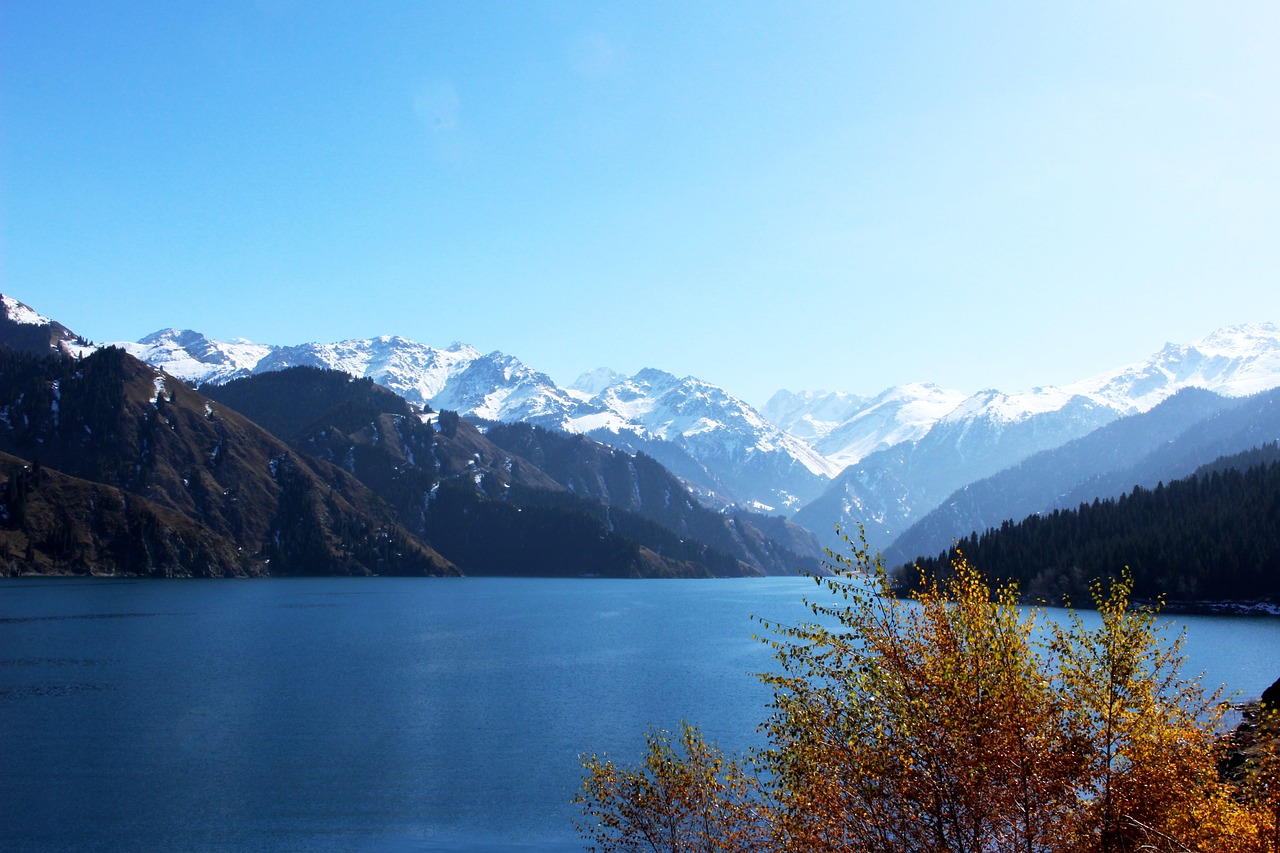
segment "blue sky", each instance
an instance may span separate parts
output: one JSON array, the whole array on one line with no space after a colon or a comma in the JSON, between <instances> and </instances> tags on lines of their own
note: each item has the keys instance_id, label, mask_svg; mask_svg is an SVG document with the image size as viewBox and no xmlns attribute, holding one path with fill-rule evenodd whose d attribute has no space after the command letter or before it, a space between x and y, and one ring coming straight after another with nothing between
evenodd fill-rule
<instances>
[{"instance_id":1,"label":"blue sky","mask_svg":"<svg viewBox=\"0 0 1280 853\"><path fill-rule=\"evenodd\" d=\"M563 383L602 364L629 373L648 365L705 378L759 405L778 387L875 392L891 384L925 380L967 391L1067 382L1236 322L1280 321L1280 7L1272 3L596 3L62 2L6 0L0 6L0 288L95 340L134 339L167 325L274 344L395 334L442 346L456 340L511 353Z\"/></svg>"}]
</instances>

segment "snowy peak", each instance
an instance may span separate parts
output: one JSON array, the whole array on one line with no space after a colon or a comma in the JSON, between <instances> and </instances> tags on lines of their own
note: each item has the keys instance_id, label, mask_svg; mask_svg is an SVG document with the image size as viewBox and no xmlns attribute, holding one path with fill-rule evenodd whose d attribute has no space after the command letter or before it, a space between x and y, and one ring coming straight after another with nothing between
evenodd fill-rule
<instances>
[{"instance_id":1,"label":"snowy peak","mask_svg":"<svg viewBox=\"0 0 1280 853\"><path fill-rule=\"evenodd\" d=\"M134 343L115 343L137 358L195 385L211 382L222 383L251 374L259 362L272 351L272 347L254 344L246 341L224 342L213 340L194 330L163 329L153 333Z\"/></svg>"},{"instance_id":2,"label":"snowy peak","mask_svg":"<svg viewBox=\"0 0 1280 853\"><path fill-rule=\"evenodd\" d=\"M15 324L33 326L45 326L50 325L54 322L35 311L28 306L12 297L0 294L0 309L2 309L4 318Z\"/></svg>"},{"instance_id":3,"label":"snowy peak","mask_svg":"<svg viewBox=\"0 0 1280 853\"><path fill-rule=\"evenodd\" d=\"M430 404L437 408L456 410L468 416L497 421L519 421L554 429L571 430L574 418L599 413L599 408L558 387L547 374L532 369L515 357L496 351L473 359L462 369L453 374L439 392L430 399Z\"/></svg>"},{"instance_id":4,"label":"snowy peak","mask_svg":"<svg viewBox=\"0 0 1280 853\"><path fill-rule=\"evenodd\" d=\"M423 405L441 392L452 377L465 370L481 354L475 348L457 343L446 349L438 349L398 336L381 336L376 338L346 340L333 343L308 343L285 347L277 347L255 367L254 373L296 366L312 366L343 371L357 377L367 377L399 394L412 403Z\"/></svg>"},{"instance_id":5,"label":"snowy peak","mask_svg":"<svg viewBox=\"0 0 1280 853\"><path fill-rule=\"evenodd\" d=\"M803 440L812 441L823 438L854 416L869 402L867 397L844 392L812 391L792 392L788 390L780 390L774 394L760 410L760 414L778 427Z\"/></svg>"},{"instance_id":6,"label":"snowy peak","mask_svg":"<svg viewBox=\"0 0 1280 853\"><path fill-rule=\"evenodd\" d=\"M94 349L89 343L61 324L42 315L23 303L12 297L0 293L0 342L13 349L39 355L46 355L59 352L74 356L86 354Z\"/></svg>"},{"instance_id":7,"label":"snowy peak","mask_svg":"<svg viewBox=\"0 0 1280 853\"><path fill-rule=\"evenodd\" d=\"M871 453L906 442L916 441L927 433L932 426L963 402L965 396L960 392L928 384L913 383L892 387L864 403L847 419L814 444L819 453L843 467L854 464Z\"/></svg>"},{"instance_id":8,"label":"snowy peak","mask_svg":"<svg viewBox=\"0 0 1280 853\"><path fill-rule=\"evenodd\" d=\"M1145 412L1187 387L1197 387L1226 396L1245 396L1280 386L1280 328L1268 323L1226 327L1190 344L1168 344L1148 359L1060 387L1039 387L1015 393L987 390L971 396L945 418L946 423L979 418L1008 425L1084 403L1114 411L1117 416Z\"/></svg>"},{"instance_id":9,"label":"snowy peak","mask_svg":"<svg viewBox=\"0 0 1280 853\"><path fill-rule=\"evenodd\" d=\"M1226 396L1245 396L1280 386L1280 328L1268 322L1224 327L1201 339L1181 345L1171 343L1145 361L1119 368L1076 383L1068 388L1106 402L1126 413L1145 412L1185 387L1199 387Z\"/></svg>"},{"instance_id":10,"label":"snowy peak","mask_svg":"<svg viewBox=\"0 0 1280 853\"><path fill-rule=\"evenodd\" d=\"M727 455L780 454L799 464L815 476L830 477L839 469L805 443L769 422L750 406L718 386L690 376L682 378L654 368L646 368L628 379L612 384L591 401L599 406L641 427L649 434L685 447L699 457L714 453Z\"/></svg>"},{"instance_id":11,"label":"snowy peak","mask_svg":"<svg viewBox=\"0 0 1280 853\"><path fill-rule=\"evenodd\" d=\"M589 399L599 394L610 386L626 379L625 375L606 367L602 367L582 374L565 390L578 393L574 396L585 395L583 399Z\"/></svg>"}]
</instances>

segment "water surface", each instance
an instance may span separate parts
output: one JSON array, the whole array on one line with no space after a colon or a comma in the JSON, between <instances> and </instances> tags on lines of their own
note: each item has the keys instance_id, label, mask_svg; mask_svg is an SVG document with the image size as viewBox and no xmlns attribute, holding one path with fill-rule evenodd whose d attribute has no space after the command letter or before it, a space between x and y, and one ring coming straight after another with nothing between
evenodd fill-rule
<instances>
[{"instance_id":1,"label":"water surface","mask_svg":"<svg viewBox=\"0 0 1280 853\"><path fill-rule=\"evenodd\" d=\"M649 725L671 728L688 718L729 750L752 746L769 693L751 674L771 667L768 650L752 639L752 612L789 622L806 617L800 598L816 588L805 579L657 581L387 578L230 581L20 580L0 583L0 774L0 847L7 849L545 851L579 849L570 821L583 752L633 758ZM1280 675L1280 620L1187 616L1189 669L1253 697Z\"/></svg>"}]
</instances>

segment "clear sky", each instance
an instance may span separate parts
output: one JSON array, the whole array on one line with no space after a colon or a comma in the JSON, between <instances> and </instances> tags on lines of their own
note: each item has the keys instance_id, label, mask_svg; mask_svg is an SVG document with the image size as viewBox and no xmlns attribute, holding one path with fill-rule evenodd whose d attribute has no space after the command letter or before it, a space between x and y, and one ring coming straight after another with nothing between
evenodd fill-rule
<instances>
[{"instance_id":1,"label":"clear sky","mask_svg":"<svg viewBox=\"0 0 1280 853\"><path fill-rule=\"evenodd\" d=\"M318 0L111 2L4 0L0 4L0 288L96 341L133 339L167 326L281 344L394 334L441 346L457 340L513 354L564 384L597 365L631 373L647 365L701 377L760 405L779 387L876 392L891 384L925 380L966 391L1068 382L1238 322L1280 321L1280 3L1031 3L795 2L325 2Z\"/></svg>"}]
</instances>

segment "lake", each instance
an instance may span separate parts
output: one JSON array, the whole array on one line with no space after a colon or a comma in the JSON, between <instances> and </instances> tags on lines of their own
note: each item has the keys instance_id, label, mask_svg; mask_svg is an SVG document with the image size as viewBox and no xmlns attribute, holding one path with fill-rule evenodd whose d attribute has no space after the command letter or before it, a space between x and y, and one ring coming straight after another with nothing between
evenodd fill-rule
<instances>
[{"instance_id":1,"label":"lake","mask_svg":"<svg viewBox=\"0 0 1280 853\"><path fill-rule=\"evenodd\" d=\"M7 850L278 850L505 851L531 853L581 849L570 822L581 753L604 752L627 760L638 754L647 726L673 728L686 718L729 750L754 745L769 693L751 674L771 667L769 651L752 638L752 613L794 623L807 617L800 598L817 590L808 579L637 581L590 580L326 578L231 581L28 579L0 582L0 846ZM1187 627L1189 670L1253 698L1280 675L1280 618L1177 617Z\"/></svg>"}]
</instances>

